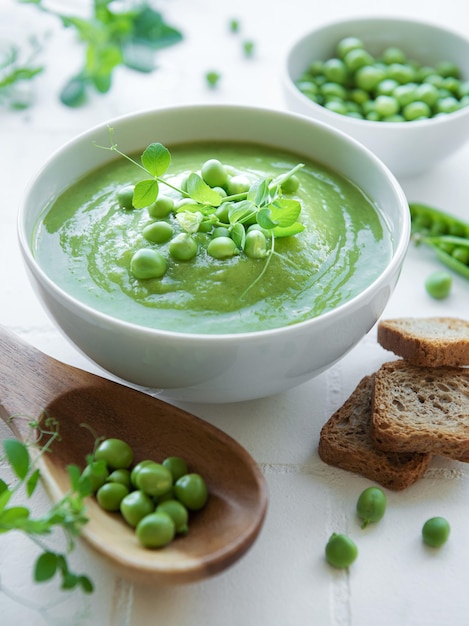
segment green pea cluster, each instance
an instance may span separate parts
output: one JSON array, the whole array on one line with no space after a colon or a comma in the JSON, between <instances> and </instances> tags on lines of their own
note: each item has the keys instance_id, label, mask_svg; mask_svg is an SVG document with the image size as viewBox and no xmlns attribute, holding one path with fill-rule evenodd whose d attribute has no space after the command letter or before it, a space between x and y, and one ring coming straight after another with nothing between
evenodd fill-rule
<instances>
[{"instance_id":1,"label":"green pea cluster","mask_svg":"<svg viewBox=\"0 0 469 626\"><path fill-rule=\"evenodd\" d=\"M246 204L243 215L233 220L230 211L240 206L240 201L245 200L254 182L250 178L215 159L210 159L202 164L200 172L201 181L223 199L217 208L209 212L187 192L186 182L182 180L180 188L173 187L173 195L158 195L157 199L146 208L151 221L144 226L142 233L148 244L135 252L130 260L130 271L136 279L163 278L168 268L168 261L189 261L200 253L208 254L212 259L226 260L242 254L252 259L263 259L268 256L271 245L272 231L259 225L257 218L258 208L251 202ZM134 185L127 185L117 191L117 201L123 209L133 209ZM279 187L281 194L292 194L299 188L299 178L292 174L284 177Z\"/></svg>"},{"instance_id":2,"label":"green pea cluster","mask_svg":"<svg viewBox=\"0 0 469 626\"><path fill-rule=\"evenodd\" d=\"M160 463L150 459L144 460L134 464L134 454L132 449L124 440L111 438L101 442L83 472L89 479L99 505L105 510L111 512L119 512L127 523L135 530L137 538L145 548L161 548L168 544L178 535L185 535L189 529L189 516L191 512L200 510L207 504L208 492L205 481L199 474L190 472L184 459L176 456L167 457Z\"/></svg>"},{"instance_id":3,"label":"green pea cluster","mask_svg":"<svg viewBox=\"0 0 469 626\"><path fill-rule=\"evenodd\" d=\"M441 210L421 203L409 203L411 217L412 239L417 244L423 244L432 248L442 263L465 278L469 278L469 223L468 223Z\"/></svg>"},{"instance_id":4,"label":"green pea cluster","mask_svg":"<svg viewBox=\"0 0 469 626\"><path fill-rule=\"evenodd\" d=\"M339 41L336 47L336 56L323 61L315 60L296 82L297 88L311 100L333 112L358 119L386 122L407 122L428 119L457 111L469 104L469 81L463 80L459 67L452 62L444 61L430 67L411 59L398 47L386 47L379 57L373 56L358 37L349 36Z\"/></svg>"}]
</instances>

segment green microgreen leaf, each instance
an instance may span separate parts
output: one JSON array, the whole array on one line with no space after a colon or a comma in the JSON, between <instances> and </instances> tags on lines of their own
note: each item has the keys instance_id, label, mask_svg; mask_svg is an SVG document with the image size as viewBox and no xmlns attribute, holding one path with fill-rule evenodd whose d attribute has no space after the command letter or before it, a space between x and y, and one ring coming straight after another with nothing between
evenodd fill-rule
<instances>
[{"instance_id":1,"label":"green microgreen leaf","mask_svg":"<svg viewBox=\"0 0 469 626\"><path fill-rule=\"evenodd\" d=\"M237 247L241 250L243 250L245 246L246 232L244 226L238 222L231 228L230 235Z\"/></svg>"},{"instance_id":2,"label":"green microgreen leaf","mask_svg":"<svg viewBox=\"0 0 469 626\"><path fill-rule=\"evenodd\" d=\"M141 157L142 164L147 171L152 175L156 177L161 176L167 172L171 162L171 156L168 149L160 143L151 143L144 151Z\"/></svg>"},{"instance_id":3,"label":"green microgreen leaf","mask_svg":"<svg viewBox=\"0 0 469 626\"><path fill-rule=\"evenodd\" d=\"M49 580L53 578L57 572L58 562L58 556L53 552L45 551L37 558L34 569L34 580L37 582L44 582Z\"/></svg>"},{"instance_id":4,"label":"green microgreen leaf","mask_svg":"<svg viewBox=\"0 0 469 626\"><path fill-rule=\"evenodd\" d=\"M23 67L21 68L13 69L9 74L3 77L0 81L0 88L3 88L24 80L30 80L35 76L43 71L43 67L31 68L27 68Z\"/></svg>"},{"instance_id":5,"label":"green microgreen leaf","mask_svg":"<svg viewBox=\"0 0 469 626\"><path fill-rule=\"evenodd\" d=\"M260 207L271 202L272 199L269 186L272 181L271 179L261 178L254 182L251 186L248 192L247 196L247 200L248 200L257 206Z\"/></svg>"},{"instance_id":6,"label":"green microgreen leaf","mask_svg":"<svg viewBox=\"0 0 469 626\"><path fill-rule=\"evenodd\" d=\"M29 509L23 506L14 506L3 510L0 517L0 523L4 526L11 526L28 518L29 516Z\"/></svg>"},{"instance_id":7,"label":"green microgreen leaf","mask_svg":"<svg viewBox=\"0 0 469 626\"><path fill-rule=\"evenodd\" d=\"M186 186L187 192L192 199L202 204L207 204L214 207L218 207L220 205L222 198L220 194L205 183L205 181L196 173L191 173L187 180Z\"/></svg>"},{"instance_id":8,"label":"green microgreen leaf","mask_svg":"<svg viewBox=\"0 0 469 626\"><path fill-rule=\"evenodd\" d=\"M87 454L85 457L86 464L88 465L92 465L94 461L94 454Z\"/></svg>"},{"instance_id":9,"label":"green microgreen leaf","mask_svg":"<svg viewBox=\"0 0 469 626\"><path fill-rule=\"evenodd\" d=\"M181 41L183 37L181 32L167 24L164 20L162 14L156 11L149 6L144 5L143 9L133 18L133 29L132 40L139 44L150 47L155 50L176 44Z\"/></svg>"},{"instance_id":10,"label":"green microgreen leaf","mask_svg":"<svg viewBox=\"0 0 469 626\"><path fill-rule=\"evenodd\" d=\"M91 81L94 86L99 93L107 93L111 89L112 83L112 76L109 74L96 74L91 77Z\"/></svg>"},{"instance_id":11,"label":"green microgreen leaf","mask_svg":"<svg viewBox=\"0 0 469 626\"><path fill-rule=\"evenodd\" d=\"M110 89L113 70L123 62L122 52L119 46L111 43L102 43L100 42L95 45L89 45L86 54L85 68L84 72L91 80L99 92L105 93Z\"/></svg>"},{"instance_id":12,"label":"green microgreen leaf","mask_svg":"<svg viewBox=\"0 0 469 626\"><path fill-rule=\"evenodd\" d=\"M78 585L79 581L79 576L69 571L67 571L62 574L62 583L61 588L64 590L69 590L73 589Z\"/></svg>"},{"instance_id":13,"label":"green microgreen leaf","mask_svg":"<svg viewBox=\"0 0 469 626\"><path fill-rule=\"evenodd\" d=\"M261 227L269 230L274 228L279 224L271 219L271 208L264 208L257 211L256 218L257 222Z\"/></svg>"},{"instance_id":14,"label":"green microgreen leaf","mask_svg":"<svg viewBox=\"0 0 469 626\"><path fill-rule=\"evenodd\" d=\"M8 486L3 479L0 478L0 495L4 493L7 489L8 491Z\"/></svg>"},{"instance_id":15,"label":"green microgreen leaf","mask_svg":"<svg viewBox=\"0 0 469 626\"><path fill-rule=\"evenodd\" d=\"M296 235L304 231L305 229L304 225L296 221L295 223L287 227L275 227L272 231L276 238L287 237Z\"/></svg>"},{"instance_id":16,"label":"green microgreen leaf","mask_svg":"<svg viewBox=\"0 0 469 626\"><path fill-rule=\"evenodd\" d=\"M140 181L135 185L132 203L135 208L143 208L149 206L158 198L159 186L157 181L148 179Z\"/></svg>"},{"instance_id":17,"label":"green microgreen leaf","mask_svg":"<svg viewBox=\"0 0 469 626\"><path fill-rule=\"evenodd\" d=\"M12 491L11 490L7 488L7 489L2 491L0 495L0 515L1 515L8 503L12 495Z\"/></svg>"},{"instance_id":18,"label":"green microgreen leaf","mask_svg":"<svg viewBox=\"0 0 469 626\"><path fill-rule=\"evenodd\" d=\"M28 498L32 496L35 491L36 488L40 477L40 472L38 468L31 473L26 482L26 491Z\"/></svg>"},{"instance_id":19,"label":"green microgreen leaf","mask_svg":"<svg viewBox=\"0 0 469 626\"><path fill-rule=\"evenodd\" d=\"M80 575L78 578L78 585L81 586L83 592L88 593L92 593L94 590L94 586L90 578L84 575Z\"/></svg>"},{"instance_id":20,"label":"green microgreen leaf","mask_svg":"<svg viewBox=\"0 0 469 626\"><path fill-rule=\"evenodd\" d=\"M7 530L20 530L25 533L29 535L43 535L51 533L51 526L46 520L38 519L25 518L17 518L10 526Z\"/></svg>"},{"instance_id":21,"label":"green microgreen leaf","mask_svg":"<svg viewBox=\"0 0 469 626\"><path fill-rule=\"evenodd\" d=\"M301 212L301 205L299 201L286 198L280 198L269 206L272 221L276 223L277 226L284 228L290 226L296 222Z\"/></svg>"},{"instance_id":22,"label":"green microgreen leaf","mask_svg":"<svg viewBox=\"0 0 469 626\"><path fill-rule=\"evenodd\" d=\"M78 466L73 464L67 466L67 471L69 478L72 491L77 493L81 498L91 495L92 489L91 480L85 476L83 474Z\"/></svg>"},{"instance_id":23,"label":"green microgreen leaf","mask_svg":"<svg viewBox=\"0 0 469 626\"><path fill-rule=\"evenodd\" d=\"M8 462L17 477L21 479L24 479L28 473L30 466L30 458L29 453L25 445L16 439L8 439L4 441L4 448Z\"/></svg>"},{"instance_id":24,"label":"green microgreen leaf","mask_svg":"<svg viewBox=\"0 0 469 626\"><path fill-rule=\"evenodd\" d=\"M246 219L256 213L257 208L251 201L247 200L243 200L239 202L233 202L230 207L228 214L230 224L235 224L235 223Z\"/></svg>"}]
</instances>

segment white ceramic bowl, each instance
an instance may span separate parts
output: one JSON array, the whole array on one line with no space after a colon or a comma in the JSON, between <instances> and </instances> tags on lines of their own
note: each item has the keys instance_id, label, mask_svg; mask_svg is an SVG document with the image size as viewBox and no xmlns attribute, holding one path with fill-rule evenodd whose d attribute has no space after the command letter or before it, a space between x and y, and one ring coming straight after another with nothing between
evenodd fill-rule
<instances>
[{"instance_id":1,"label":"white ceramic bowl","mask_svg":"<svg viewBox=\"0 0 469 626\"><path fill-rule=\"evenodd\" d=\"M19 215L19 237L22 253L34 287L47 311L70 340L93 361L120 378L145 387L164 390L165 398L201 402L233 402L271 395L302 383L323 371L337 361L369 331L381 314L395 286L409 241L410 221L406 199L398 183L386 167L370 152L354 140L327 126L303 116L270 110L238 106L206 106L202 105L156 110L129 115L91 129L57 151L47 162L29 187ZM357 184L377 205L389 227L393 242L392 258L383 272L369 287L347 303L314 319L279 329L241 334L205 335L160 331L127 323L94 310L66 293L53 282L36 262L31 246L35 225L48 202L84 174L115 157L111 152L97 149L92 142L108 146L108 125L113 126L121 150L129 154L143 149L152 141L159 141L166 145L202 140L222 140L256 142L278 147L304 155L331 167Z\"/></svg>"},{"instance_id":2,"label":"white ceramic bowl","mask_svg":"<svg viewBox=\"0 0 469 626\"><path fill-rule=\"evenodd\" d=\"M409 19L368 17L370 18L345 19L317 27L301 37L289 50L282 71L282 81L285 99L289 109L334 126L360 141L381 158L397 177L405 177L421 173L456 151L469 139L469 107L447 115L420 121L388 123L356 119L333 112L312 101L296 87L295 82L314 60L326 60L337 55L334 48L343 37L355 36L361 39L371 54L378 56L387 46L396 46L402 49L408 57L417 60L420 64L432 66L441 61L451 61L457 64L465 78L469 80L469 40L456 33L436 25Z\"/></svg>"}]
</instances>

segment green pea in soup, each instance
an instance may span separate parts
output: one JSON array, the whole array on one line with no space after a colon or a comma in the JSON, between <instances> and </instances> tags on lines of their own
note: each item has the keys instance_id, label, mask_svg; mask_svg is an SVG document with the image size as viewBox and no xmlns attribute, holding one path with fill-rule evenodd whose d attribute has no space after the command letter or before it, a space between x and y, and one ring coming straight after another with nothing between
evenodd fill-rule
<instances>
[{"instance_id":1,"label":"green pea in soup","mask_svg":"<svg viewBox=\"0 0 469 626\"><path fill-rule=\"evenodd\" d=\"M92 308L126 321L151 328L190 333L237 333L264 330L294 324L325 313L356 296L375 280L386 266L392 254L391 235L376 205L354 184L322 165L271 147L231 143L203 143L173 146L164 175L158 179L158 198L145 208L131 196L136 184L152 177L137 166L141 157L119 158L80 179L46 207L34 233L34 253L43 270L63 289ZM292 220L282 217L296 212L298 216Z\"/></svg>"}]
</instances>

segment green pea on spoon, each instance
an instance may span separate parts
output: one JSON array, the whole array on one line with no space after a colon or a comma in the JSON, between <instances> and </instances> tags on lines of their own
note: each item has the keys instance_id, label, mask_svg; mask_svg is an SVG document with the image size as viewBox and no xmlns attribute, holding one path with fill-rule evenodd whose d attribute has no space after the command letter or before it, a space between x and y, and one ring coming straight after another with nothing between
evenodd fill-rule
<instances>
[{"instance_id":1,"label":"green pea on spoon","mask_svg":"<svg viewBox=\"0 0 469 626\"><path fill-rule=\"evenodd\" d=\"M0 327L0 415L18 439L24 440L30 436L30 422L46 414L58 419L60 440L53 442L50 453L41 457L39 465L43 482L52 499L59 500L70 488L66 467L72 464L82 466L93 445L91 429L100 436L119 438L131 444L137 458L169 457L175 451L206 479L210 495L207 506L197 514L191 526L191 532L159 550L148 550L140 544L131 528L119 516L102 509L94 498L89 499L86 512L89 520L82 530L82 538L125 578L146 584L172 585L197 581L217 573L234 563L249 549L261 530L267 507L266 483L256 463L244 448L223 432L205 421L167 403L136 390L62 363L42 353Z\"/></svg>"}]
</instances>

